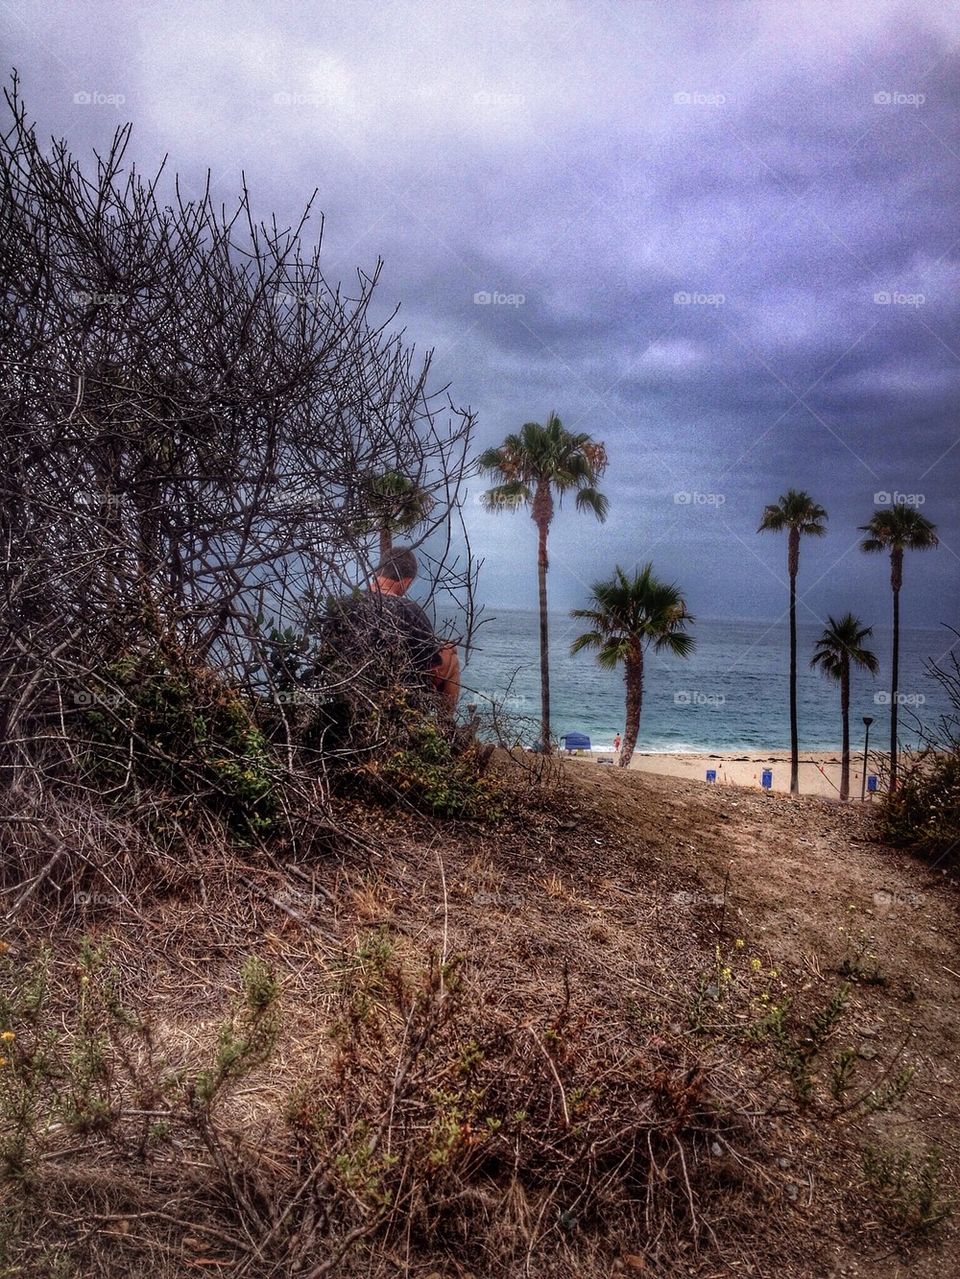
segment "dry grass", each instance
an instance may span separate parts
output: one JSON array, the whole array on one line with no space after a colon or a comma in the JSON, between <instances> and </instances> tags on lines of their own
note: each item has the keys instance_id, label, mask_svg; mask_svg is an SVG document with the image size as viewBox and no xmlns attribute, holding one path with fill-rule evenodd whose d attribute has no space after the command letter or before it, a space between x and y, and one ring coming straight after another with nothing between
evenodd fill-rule
<instances>
[{"instance_id":1,"label":"dry grass","mask_svg":"<svg viewBox=\"0 0 960 1279\"><path fill-rule=\"evenodd\" d=\"M855 830L814 805L733 809L735 793L621 777L596 781L582 770L563 780L563 798L524 777L501 825L433 822L350 803L335 818L353 833L336 854L237 852L210 835L183 863L150 845L100 818L82 861L53 869L20 906L6 934L16 970L25 975L41 931L56 936L49 1008L67 1057L79 1040L76 954L84 933L108 944L118 998L148 1030L104 1022L110 1057L110 1124L102 1130L40 1127L26 1174L7 1181L9 1273L172 1276L186 1273L599 1276L640 1264L652 1275L820 1274L867 1258L871 1275L892 1277L907 1246L914 1275L938 1274L955 1236L948 1220L922 1248L880 1215L862 1169L862 1146L875 1141L945 1148L940 1199L954 1191L957 1136L947 1041L957 1031L944 1006L938 1041L914 1038L896 1058L905 1020L929 1014L927 990L907 1009L899 998L900 945L932 976L934 962L905 937L883 949L890 985L857 988L839 1034L876 1045L876 1059L859 1064L861 1086L927 1057L906 1098L880 1113L839 1112L829 1093L829 1060L847 1039L832 1039L815 1065L813 1100L800 1104L771 1041L743 1039L754 989L736 972L725 1003L697 1030L690 1012L715 969L715 947L741 935L796 996L798 1021L817 1012L834 988L842 952L832 899L820 902L821 919L795 927L796 900L758 874L752 824L778 842L778 877L788 879L809 857L812 837L845 859L878 857ZM243 995L237 974L250 953L263 958L280 981L278 1037L269 1057L224 1086L206 1111L190 1104L190 1081L216 1058L219 1031ZM145 1109L170 1132L144 1144ZM39 832L29 846L35 876L46 864ZM794 854L784 815L803 813Z\"/></svg>"}]
</instances>

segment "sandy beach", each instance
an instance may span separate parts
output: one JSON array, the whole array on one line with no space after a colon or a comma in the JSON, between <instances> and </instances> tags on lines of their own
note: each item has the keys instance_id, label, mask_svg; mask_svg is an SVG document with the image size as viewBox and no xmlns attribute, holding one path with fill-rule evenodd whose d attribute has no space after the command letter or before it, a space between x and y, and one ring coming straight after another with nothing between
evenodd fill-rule
<instances>
[{"instance_id":1,"label":"sandy beach","mask_svg":"<svg viewBox=\"0 0 960 1279\"><path fill-rule=\"evenodd\" d=\"M763 771L769 769L772 774L772 791L789 792L790 774L790 751L701 753L634 753L629 768L659 775L706 782L708 769L715 771L715 783L761 789ZM839 797L841 763L840 751L828 752L801 752L799 767L799 781L801 794ZM859 800L863 773L862 755L850 757L850 798ZM590 753L574 754L567 758L598 764L613 764L614 757L611 751L596 750ZM878 774L875 760L868 765L867 774Z\"/></svg>"}]
</instances>

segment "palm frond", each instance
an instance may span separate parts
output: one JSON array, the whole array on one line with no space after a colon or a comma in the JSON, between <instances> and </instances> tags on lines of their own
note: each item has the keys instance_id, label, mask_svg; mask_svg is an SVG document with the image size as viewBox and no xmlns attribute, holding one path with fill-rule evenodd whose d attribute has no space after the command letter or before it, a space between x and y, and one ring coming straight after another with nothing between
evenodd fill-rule
<instances>
[{"instance_id":1,"label":"palm frond","mask_svg":"<svg viewBox=\"0 0 960 1279\"><path fill-rule=\"evenodd\" d=\"M876 510L867 524L860 527L860 531L868 535L861 543L861 550L869 552L898 549L921 550L932 549L939 544L935 525L915 508L900 502L889 508Z\"/></svg>"},{"instance_id":2,"label":"palm frond","mask_svg":"<svg viewBox=\"0 0 960 1279\"><path fill-rule=\"evenodd\" d=\"M587 648L602 648L606 641L599 631L594 630L583 633L575 638L570 648L571 656Z\"/></svg>"},{"instance_id":3,"label":"palm frond","mask_svg":"<svg viewBox=\"0 0 960 1279\"><path fill-rule=\"evenodd\" d=\"M827 511L806 492L790 489L775 502L765 507L757 532L782 531L787 528L795 529L803 535L816 536L823 536L826 531L825 523L828 518Z\"/></svg>"},{"instance_id":4,"label":"palm frond","mask_svg":"<svg viewBox=\"0 0 960 1279\"><path fill-rule=\"evenodd\" d=\"M566 492L575 491L578 510L590 510L601 520L606 519L608 500L596 489L596 483L608 464L603 443L595 441L586 433L572 434L565 429L556 413L550 412L545 426L535 422L525 422L517 434L508 435L499 447L485 450L477 460L480 470L501 481L501 486L519 482L532 491L545 487L561 501Z\"/></svg>"},{"instance_id":5,"label":"palm frond","mask_svg":"<svg viewBox=\"0 0 960 1279\"><path fill-rule=\"evenodd\" d=\"M603 494L593 487L579 489L576 496L576 506L578 510L591 510L601 522L605 521L609 508L609 499Z\"/></svg>"},{"instance_id":6,"label":"palm frond","mask_svg":"<svg viewBox=\"0 0 960 1279\"><path fill-rule=\"evenodd\" d=\"M483 508L492 512L498 512L515 509L532 501L533 495L529 487L518 480L511 480L487 490L482 497Z\"/></svg>"},{"instance_id":7,"label":"palm frond","mask_svg":"<svg viewBox=\"0 0 960 1279\"><path fill-rule=\"evenodd\" d=\"M590 634L604 638L605 666L625 661L630 654L652 645L656 651L669 651L679 656L689 656L696 640L684 629L695 620L688 612L679 587L656 578L651 561L629 574L617 564L611 578L594 583L591 589L592 607L572 611L572 617L592 623ZM575 641L574 653L585 647L597 647L592 641L580 644Z\"/></svg>"},{"instance_id":8,"label":"palm frond","mask_svg":"<svg viewBox=\"0 0 960 1279\"><path fill-rule=\"evenodd\" d=\"M872 628L863 624L862 620L849 612L839 618L828 616L826 627L817 641L810 665L832 679L839 680L850 665L875 673L879 670L879 663L875 654L864 646L864 642L872 635Z\"/></svg>"}]
</instances>

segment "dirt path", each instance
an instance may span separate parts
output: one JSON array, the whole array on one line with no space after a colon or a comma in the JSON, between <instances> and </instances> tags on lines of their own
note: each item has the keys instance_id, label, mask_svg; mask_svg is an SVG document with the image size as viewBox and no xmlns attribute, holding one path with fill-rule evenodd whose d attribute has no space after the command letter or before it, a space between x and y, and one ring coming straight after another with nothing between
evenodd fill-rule
<instances>
[{"instance_id":1,"label":"dirt path","mask_svg":"<svg viewBox=\"0 0 960 1279\"><path fill-rule=\"evenodd\" d=\"M670 895L693 925L723 916L722 931L747 938L806 987L835 984L852 975L852 996L845 1034L865 1062L893 1059L916 1070L909 1092L894 1111L866 1117L862 1139L909 1149L937 1146L944 1158L944 1192L958 1195L960 1154L960 900L956 879L876 841L876 814L814 798L795 799L697 783L579 769L576 788L604 794L625 839L632 829L639 850L663 852L678 882L693 872L703 888ZM838 1248L835 1274L884 1277L960 1275L960 1238L954 1224L939 1249L910 1257L864 1260L865 1244L852 1239L848 1248Z\"/></svg>"}]
</instances>

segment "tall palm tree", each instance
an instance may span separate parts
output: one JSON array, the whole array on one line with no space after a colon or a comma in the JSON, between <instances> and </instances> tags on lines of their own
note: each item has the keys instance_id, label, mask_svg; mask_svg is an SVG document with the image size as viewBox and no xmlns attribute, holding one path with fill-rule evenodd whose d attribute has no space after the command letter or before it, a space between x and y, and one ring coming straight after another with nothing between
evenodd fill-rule
<instances>
[{"instance_id":1,"label":"tall palm tree","mask_svg":"<svg viewBox=\"0 0 960 1279\"><path fill-rule=\"evenodd\" d=\"M425 522L435 504L435 500L431 493L416 481L393 469L380 472L370 473L364 477L361 485L364 515L359 525L360 533L376 533L379 541L379 557L382 562L392 551L394 535L409 533Z\"/></svg>"},{"instance_id":2,"label":"tall palm tree","mask_svg":"<svg viewBox=\"0 0 960 1279\"><path fill-rule=\"evenodd\" d=\"M599 664L612 670L623 663L625 683L625 727L619 763L622 768L628 765L636 745L642 708L645 650L652 645L655 652L668 651L678 656L688 657L695 644L695 638L684 631L693 619L677 586L660 580L654 575L652 563L648 562L629 578L618 565L611 580L595 583L592 588L592 608L572 610L571 616L589 622L592 628L578 636L570 647L572 655L586 648L596 649Z\"/></svg>"},{"instance_id":3,"label":"tall palm tree","mask_svg":"<svg viewBox=\"0 0 960 1279\"><path fill-rule=\"evenodd\" d=\"M891 567L890 579L893 596L893 643L891 683L890 791L895 788L897 780L897 742L899 675L899 599L902 583L904 550L924 550L936 547L938 543L935 526L914 507L899 503L890 508L875 511L868 524L860 527L860 531L868 534L861 543L861 550L868 553L881 553L889 551Z\"/></svg>"},{"instance_id":4,"label":"tall palm tree","mask_svg":"<svg viewBox=\"0 0 960 1279\"><path fill-rule=\"evenodd\" d=\"M839 683L842 721L842 759L840 799L845 802L849 797L850 745L849 728L850 678L851 665L874 674L879 670L879 663L875 654L862 645L872 634L872 628L864 626L859 618L848 612L839 619L829 616L827 625L817 642L810 666L820 669L823 674Z\"/></svg>"},{"instance_id":5,"label":"tall palm tree","mask_svg":"<svg viewBox=\"0 0 960 1279\"><path fill-rule=\"evenodd\" d=\"M509 434L501 446L486 450L479 458L480 469L499 481L483 495L485 508L495 511L528 507L538 532L538 564L541 688L541 748L548 754L551 748L547 594L548 534L554 515L554 492L561 504L565 493L575 490L577 510L591 510L601 522L607 517L608 499L595 487L607 464L605 447L585 433L572 433L566 430L555 412L550 412L545 426L534 422L524 424L519 434Z\"/></svg>"},{"instance_id":6,"label":"tall palm tree","mask_svg":"<svg viewBox=\"0 0 960 1279\"><path fill-rule=\"evenodd\" d=\"M790 585L790 719L791 741L791 795L799 792L798 776L799 756L797 710L797 645L796 588L799 563L800 539L802 535L823 536L828 513L805 492L791 489L776 502L765 509L757 532L788 530L788 570Z\"/></svg>"}]
</instances>

